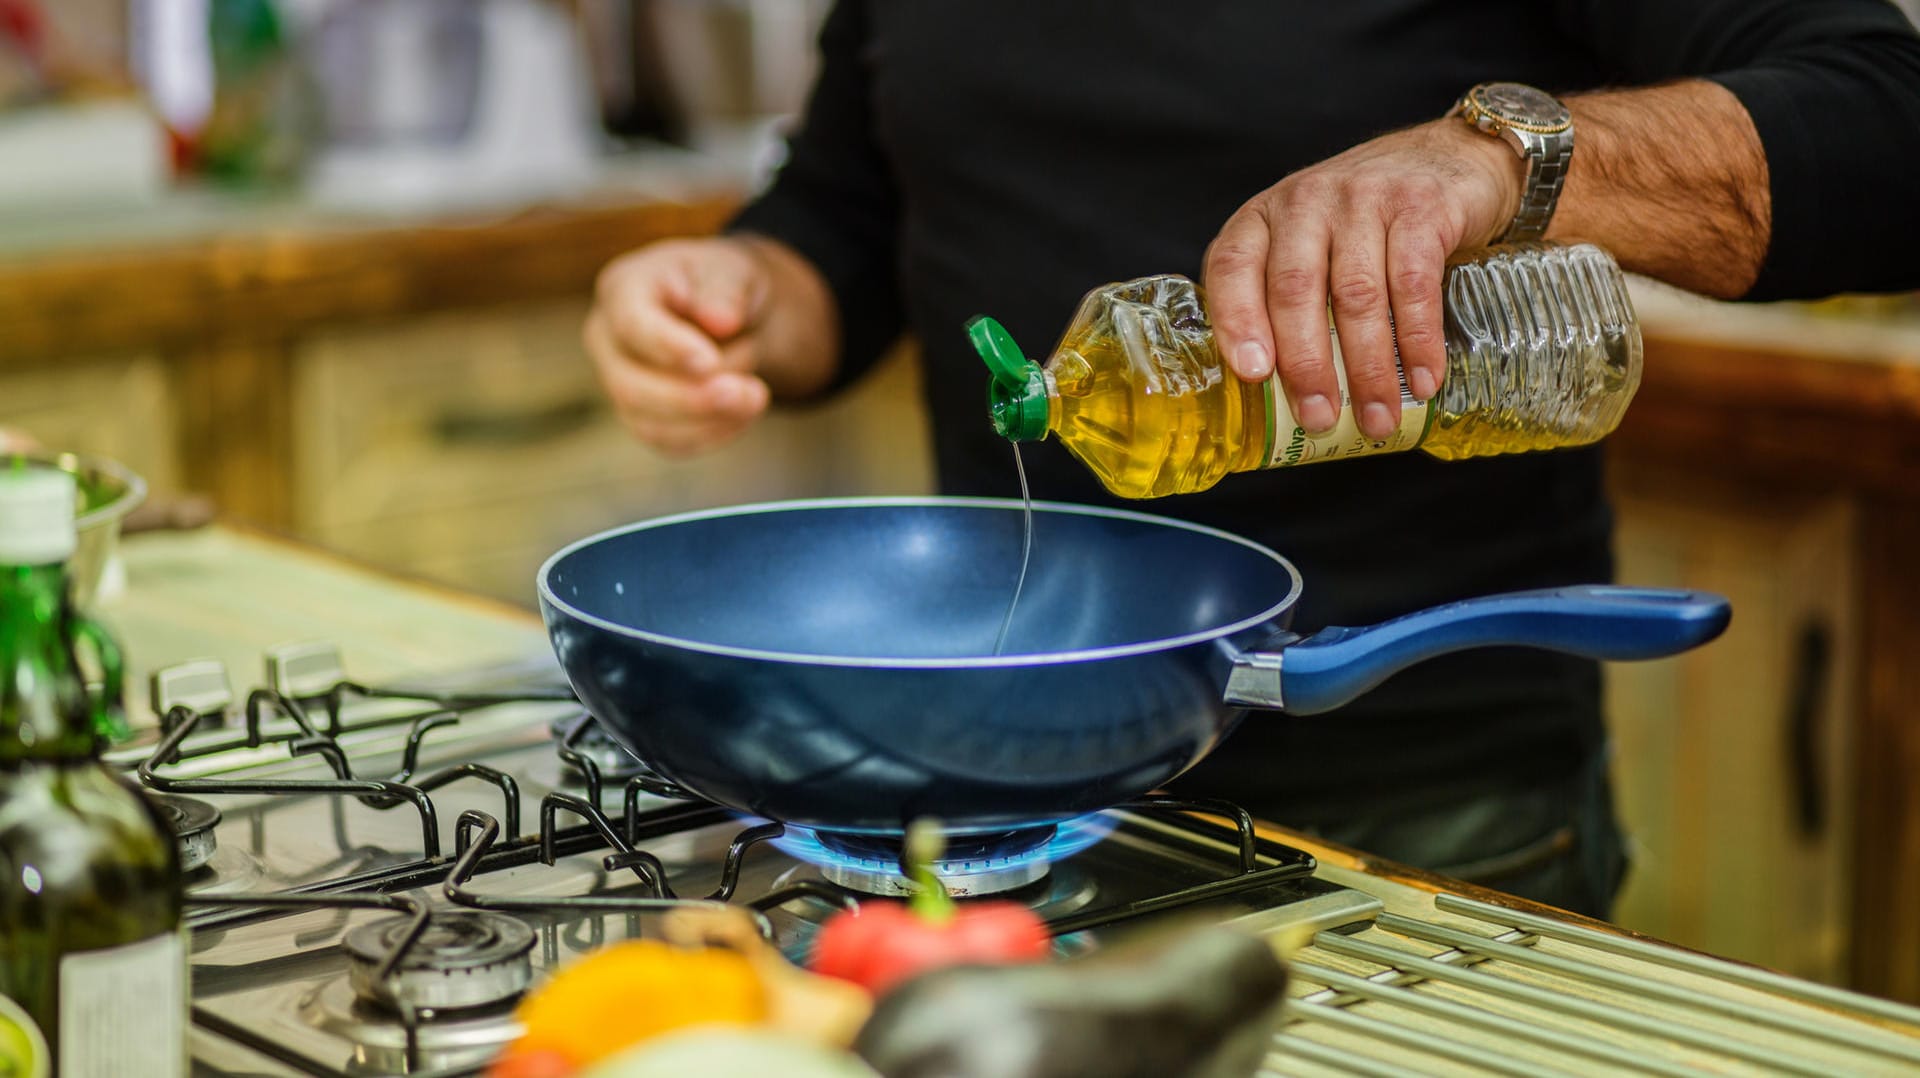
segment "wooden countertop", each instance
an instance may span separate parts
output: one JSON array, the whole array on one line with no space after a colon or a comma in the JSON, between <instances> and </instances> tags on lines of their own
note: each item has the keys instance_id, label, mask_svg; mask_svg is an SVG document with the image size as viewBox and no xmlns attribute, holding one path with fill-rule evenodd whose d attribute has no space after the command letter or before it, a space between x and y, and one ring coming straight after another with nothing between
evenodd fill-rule
<instances>
[{"instance_id":1,"label":"wooden countertop","mask_svg":"<svg viewBox=\"0 0 1920 1078\"><path fill-rule=\"evenodd\" d=\"M690 167L677 160L655 167L644 162L611 169L603 186L571 198L515 208L401 216L316 207L292 198L246 197L183 191L150 210L11 227L0 222L0 370L126 350L164 350L203 347L212 341L281 341L314 327L450 308L583 294L607 259L662 236L715 232L738 204L745 181L723 169Z\"/></svg>"},{"instance_id":2,"label":"wooden countertop","mask_svg":"<svg viewBox=\"0 0 1920 1078\"><path fill-rule=\"evenodd\" d=\"M687 155L660 154L611 166L601 187L573 198L503 211L469 211L408 217L320 208L291 199L181 192L149 211L0 224L0 368L126 348L160 348L215 337L286 337L314 325L435 309L580 293L607 258L658 236L713 232L739 203L747 182L735 171ZM1714 304L1649 282L1637 282L1634 295L1647 329L1649 364L1643 397L1689 399L1707 396L1736 407L1797 409L1905 421L1920 420L1920 309L1884 317L1823 313L1801 305Z\"/></svg>"},{"instance_id":3,"label":"wooden countertop","mask_svg":"<svg viewBox=\"0 0 1920 1078\"><path fill-rule=\"evenodd\" d=\"M1747 305L1714 303L1651 284L1634 289L1647 343L1643 386L1611 444L1622 457L1653 460L1712 460L1719 469L1819 488L1842 486L1905 498L1920 494L1920 313L1875 318L1828 314L1800 305Z\"/></svg>"},{"instance_id":4,"label":"wooden countertop","mask_svg":"<svg viewBox=\"0 0 1920 1078\"><path fill-rule=\"evenodd\" d=\"M303 496L296 466L296 430L302 422L294 388L302 343L318 332L415 320L439 312L525 306L589 296L600 267L620 253L662 238L717 231L737 206L746 182L737 169L655 155L606 167L603 186L565 199L499 210L468 209L403 216L314 206L295 199L176 192L147 213L32 224L17 238L0 215L0 379L17 372L29 388L66 375L62 368L156 360L172 413L157 426L175 463L180 488L209 495L234 517L280 529L294 528Z\"/></svg>"}]
</instances>

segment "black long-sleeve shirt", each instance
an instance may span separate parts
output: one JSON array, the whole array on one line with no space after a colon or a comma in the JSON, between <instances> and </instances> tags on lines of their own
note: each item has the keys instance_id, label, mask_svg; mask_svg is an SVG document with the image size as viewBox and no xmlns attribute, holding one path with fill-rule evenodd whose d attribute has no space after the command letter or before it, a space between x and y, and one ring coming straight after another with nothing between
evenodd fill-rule
<instances>
[{"instance_id":1,"label":"black long-sleeve shirt","mask_svg":"<svg viewBox=\"0 0 1920 1078\"><path fill-rule=\"evenodd\" d=\"M1018 494L1009 450L984 415L985 372L961 329L968 315L992 313L1036 356L1054 341L1087 288L1162 271L1198 276L1205 246L1241 202L1285 176L1383 132L1441 115L1469 85L1499 78L1566 92L1706 75L1729 87L1750 111L1769 160L1774 227L1754 299L1920 286L1920 39L1885 0L1354 0L1336 5L1243 0L1116 0L1071 4L1048 0L841 0L822 31L823 70L782 173L735 225L784 240L813 262L834 290L843 330L842 382L856 377L903 330L921 342L941 488L950 494ZM1449 463L1414 454L1229 477L1210 492L1131 506L1212 524L1259 540L1293 558L1308 582L1295 628L1364 623L1435 603L1494 591L1609 579L1611 523L1598 449ZM1341 712L1309 720L1257 715L1183 781L1189 790L1238 798L1273 819L1310 823L1357 805L1411 804L1453 788L1549 780L1589 757L1602 738L1597 667L1535 651L1481 652L1438 659L1404 673ZM1054 442L1027 451L1036 497L1093 503L1116 502Z\"/></svg>"}]
</instances>

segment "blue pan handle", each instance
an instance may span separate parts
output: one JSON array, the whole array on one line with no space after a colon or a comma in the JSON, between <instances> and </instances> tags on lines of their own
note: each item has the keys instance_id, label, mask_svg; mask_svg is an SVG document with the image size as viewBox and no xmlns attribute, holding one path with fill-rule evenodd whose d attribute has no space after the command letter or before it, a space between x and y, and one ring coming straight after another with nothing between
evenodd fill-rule
<instances>
[{"instance_id":1,"label":"blue pan handle","mask_svg":"<svg viewBox=\"0 0 1920 1078\"><path fill-rule=\"evenodd\" d=\"M1729 624L1731 612L1727 599L1705 592L1611 586L1578 586L1498 595L1443 605L1363 628L1330 627L1271 652L1238 654L1226 692L1226 701L1236 706L1283 710L1295 714L1317 714L1344 705L1404 668L1445 653L1476 647L1514 645L1543 648L1597 659L1636 660L1675 655L1715 639Z\"/></svg>"}]
</instances>

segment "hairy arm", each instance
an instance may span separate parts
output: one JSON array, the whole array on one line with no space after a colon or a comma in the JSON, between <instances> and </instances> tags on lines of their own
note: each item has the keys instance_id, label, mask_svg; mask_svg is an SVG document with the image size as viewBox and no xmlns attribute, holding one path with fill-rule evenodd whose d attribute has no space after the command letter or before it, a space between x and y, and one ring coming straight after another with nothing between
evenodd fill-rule
<instances>
[{"instance_id":1,"label":"hairy arm","mask_svg":"<svg viewBox=\"0 0 1920 1078\"><path fill-rule=\"evenodd\" d=\"M1717 298L1743 296L1756 281L1767 253L1771 230L1771 203L1767 159L1751 117L1730 90L1707 80L1690 80L1650 89L1585 95L1566 99L1575 121L1576 152L1548 238L1590 240L1608 248L1627 269Z\"/></svg>"},{"instance_id":2,"label":"hairy arm","mask_svg":"<svg viewBox=\"0 0 1920 1078\"><path fill-rule=\"evenodd\" d=\"M1562 31L1583 44L1607 73L1601 86L1674 87L1675 80L1698 79L1724 88L1737 98L1765 153L1768 234L1759 274L1739 298L1753 300L1809 298L1845 291L1890 291L1920 288L1920 267L1901 238L1920 234L1920 200L1913 197L1915 176L1920 174L1920 36L1896 7L1884 0L1552 0L1551 10ZM1724 141L1733 132L1713 118L1742 119L1731 111L1693 115L1700 124L1681 133L1708 154L1724 157ZM1636 119L1662 127L1672 118L1657 111L1635 109L1638 117L1596 114L1595 139L1633 130ZM1636 166L1662 172L1687 169L1691 143L1675 155L1649 155ZM1579 173L1582 135L1577 131L1573 173ZM1723 257L1724 251L1709 246L1700 261Z\"/></svg>"}]
</instances>

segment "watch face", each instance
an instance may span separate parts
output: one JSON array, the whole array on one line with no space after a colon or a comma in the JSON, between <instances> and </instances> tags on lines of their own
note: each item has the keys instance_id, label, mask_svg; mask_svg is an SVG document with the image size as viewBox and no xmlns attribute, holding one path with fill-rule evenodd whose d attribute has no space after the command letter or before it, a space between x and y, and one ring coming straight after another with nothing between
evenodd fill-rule
<instances>
[{"instance_id":1,"label":"watch face","mask_svg":"<svg viewBox=\"0 0 1920 1078\"><path fill-rule=\"evenodd\" d=\"M1490 83L1475 88L1471 95L1472 102L1495 119L1509 125L1540 131L1558 131L1571 123L1571 117L1564 105L1550 95L1526 85L1514 83Z\"/></svg>"}]
</instances>

